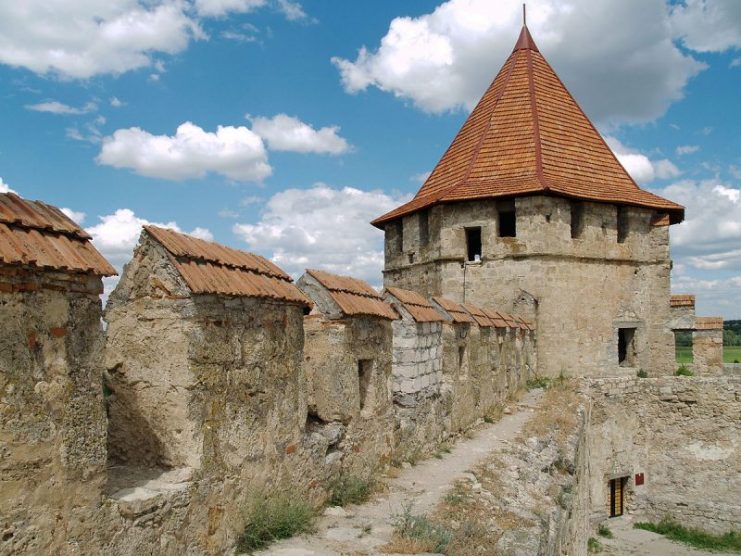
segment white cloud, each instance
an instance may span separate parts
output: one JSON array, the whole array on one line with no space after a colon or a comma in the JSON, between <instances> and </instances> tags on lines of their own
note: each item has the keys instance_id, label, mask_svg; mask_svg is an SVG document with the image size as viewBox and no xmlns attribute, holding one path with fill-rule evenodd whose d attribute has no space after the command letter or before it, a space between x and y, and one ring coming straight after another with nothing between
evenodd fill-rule
<instances>
[{"instance_id":1,"label":"white cloud","mask_svg":"<svg viewBox=\"0 0 741 556\"><path fill-rule=\"evenodd\" d=\"M734 165L730 165L729 170L729 171L734 178L741 180L741 167Z\"/></svg>"},{"instance_id":2,"label":"white cloud","mask_svg":"<svg viewBox=\"0 0 741 556\"><path fill-rule=\"evenodd\" d=\"M340 128L336 126L323 127L318 130L296 118L283 114L279 114L271 118L246 116L252 123L252 130L266 141L271 150L307 153L334 154L340 154L346 152L351 148L348 142L338 134Z\"/></svg>"},{"instance_id":3,"label":"white cloud","mask_svg":"<svg viewBox=\"0 0 741 556\"><path fill-rule=\"evenodd\" d=\"M660 195L686 206L686 220L680 224L671 227L671 242L673 253L684 266L702 270L741 269L741 189L715 180L698 181L684 180L660 190Z\"/></svg>"},{"instance_id":4,"label":"white cloud","mask_svg":"<svg viewBox=\"0 0 741 556\"><path fill-rule=\"evenodd\" d=\"M590 117L601 124L651 121L663 114L671 102L682 97L685 84L705 66L684 53L673 44L668 22L668 8L662 0L604 0L596 10L592 0L532 0L528 4L530 29L538 45ZM362 48L354 61L338 57L331 59L340 71L344 88L352 94L373 86L412 102L425 111L438 112L464 107L471 109L511 51L521 26L521 0L448 0L431 13L417 17L397 17L392 21L386 34L375 49Z\"/></svg>"},{"instance_id":5,"label":"white cloud","mask_svg":"<svg viewBox=\"0 0 741 556\"><path fill-rule=\"evenodd\" d=\"M699 52L720 52L733 48L741 48L741 3L737 0L687 0L672 6L671 11L670 24L676 36L681 39L686 47Z\"/></svg>"},{"instance_id":6,"label":"white cloud","mask_svg":"<svg viewBox=\"0 0 741 556\"><path fill-rule=\"evenodd\" d=\"M86 217L86 213L78 211L73 210L65 207L66 208L60 208L62 212L73 221L79 225L82 225Z\"/></svg>"},{"instance_id":7,"label":"white cloud","mask_svg":"<svg viewBox=\"0 0 741 556\"><path fill-rule=\"evenodd\" d=\"M722 316L728 319L741 319L741 308L738 302L741 297L741 274L725 278L709 278L689 276L677 271L676 266L672 274L672 293L694 293L697 297L697 314L704 316Z\"/></svg>"},{"instance_id":8,"label":"white cloud","mask_svg":"<svg viewBox=\"0 0 741 556\"><path fill-rule=\"evenodd\" d=\"M292 0L277 0L277 6L279 11L290 21L305 20L308 16L299 2Z\"/></svg>"},{"instance_id":9,"label":"white cloud","mask_svg":"<svg viewBox=\"0 0 741 556\"><path fill-rule=\"evenodd\" d=\"M56 74L65 78L87 78L102 74L119 74L127 71L152 65L157 54L175 54L184 50L191 40L205 37L198 24L188 14L189 4L183 0L163 0L156 2L141 0L90 0L71 2L64 0L25 0L0 2L0 63L28 69L39 74Z\"/></svg>"},{"instance_id":10,"label":"white cloud","mask_svg":"<svg viewBox=\"0 0 741 556\"><path fill-rule=\"evenodd\" d=\"M741 67L741 57L737 58L735 58L731 61L730 66L731 68L736 67Z\"/></svg>"},{"instance_id":11,"label":"white cloud","mask_svg":"<svg viewBox=\"0 0 741 556\"><path fill-rule=\"evenodd\" d=\"M255 224L235 224L234 233L248 244L249 249L272 253L272 260L282 268L297 277L307 268L321 268L332 272L351 275L366 280L375 285L380 285L383 262L383 233L368 224L371 220L403 203L408 198L395 198L380 191L364 191L348 187L336 189L324 184L318 184L307 190L289 189L274 195L267 203L259 222Z\"/></svg>"},{"instance_id":12,"label":"white cloud","mask_svg":"<svg viewBox=\"0 0 741 556\"><path fill-rule=\"evenodd\" d=\"M84 124L81 128L77 126L71 127L66 129L66 137L72 140L90 142L88 143L96 144L100 143L102 139L102 132L100 128L106 123L106 117L99 115L94 119Z\"/></svg>"},{"instance_id":13,"label":"white cloud","mask_svg":"<svg viewBox=\"0 0 741 556\"><path fill-rule=\"evenodd\" d=\"M112 136L105 137L97 161L102 164L120 168L129 168L144 176L173 180L181 180L202 177L211 171L236 181L261 181L272 173L262 139L246 127L218 126L216 132L208 132L190 122L185 122L178 127L174 136L155 135L136 127L116 130Z\"/></svg>"},{"instance_id":14,"label":"white cloud","mask_svg":"<svg viewBox=\"0 0 741 556\"><path fill-rule=\"evenodd\" d=\"M679 156L696 153L700 150L700 146L696 145L683 145L676 148L676 154Z\"/></svg>"},{"instance_id":15,"label":"white cloud","mask_svg":"<svg viewBox=\"0 0 741 556\"><path fill-rule=\"evenodd\" d=\"M224 16L228 13L246 13L257 9L263 7L267 4L267 0L195 0L194 4L197 11L200 15L214 17Z\"/></svg>"},{"instance_id":16,"label":"white cloud","mask_svg":"<svg viewBox=\"0 0 741 556\"><path fill-rule=\"evenodd\" d=\"M109 99L109 103L111 107L116 108L117 108L121 107L125 105L125 103L115 96L114 96Z\"/></svg>"},{"instance_id":17,"label":"white cloud","mask_svg":"<svg viewBox=\"0 0 741 556\"><path fill-rule=\"evenodd\" d=\"M34 111L63 115L77 115L86 114L97 110L97 105L93 102L89 102L82 107L73 107L57 101L49 101L25 106L26 109Z\"/></svg>"},{"instance_id":18,"label":"white cloud","mask_svg":"<svg viewBox=\"0 0 741 556\"><path fill-rule=\"evenodd\" d=\"M622 143L617 138L610 136L605 136L605 140L608 145L613 151L620 162L635 181L642 184L649 183L657 179L667 179L679 176L681 172L672 162L667 159L663 159L652 161L645 155L634 149L628 147Z\"/></svg>"},{"instance_id":19,"label":"white cloud","mask_svg":"<svg viewBox=\"0 0 741 556\"><path fill-rule=\"evenodd\" d=\"M431 170L426 172L422 172L414 175L410 177L410 181L416 182L422 184L420 183L424 183L431 174Z\"/></svg>"},{"instance_id":20,"label":"white cloud","mask_svg":"<svg viewBox=\"0 0 741 556\"><path fill-rule=\"evenodd\" d=\"M99 223L86 229L92 237L92 242L105 258L121 273L123 267L131 258L143 226L150 224L182 231L175 221L163 223L154 222L138 217L130 208L117 209L114 213L99 217ZM212 240L213 236L209 230L205 228L197 227L188 234L203 239ZM104 280L104 301L116 285L120 277L111 277Z\"/></svg>"},{"instance_id":21,"label":"white cloud","mask_svg":"<svg viewBox=\"0 0 741 556\"><path fill-rule=\"evenodd\" d=\"M16 191L10 188L8 184L4 182L2 177L0 177L0 193L17 193Z\"/></svg>"}]
</instances>

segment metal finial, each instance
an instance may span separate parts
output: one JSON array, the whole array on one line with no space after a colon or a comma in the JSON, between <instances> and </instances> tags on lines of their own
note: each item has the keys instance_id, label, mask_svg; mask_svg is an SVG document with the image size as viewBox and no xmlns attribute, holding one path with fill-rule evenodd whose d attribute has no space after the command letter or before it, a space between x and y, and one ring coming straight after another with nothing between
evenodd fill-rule
<instances>
[{"instance_id":1,"label":"metal finial","mask_svg":"<svg viewBox=\"0 0 741 556\"><path fill-rule=\"evenodd\" d=\"M526 26L526 5L527 4L523 3L523 26Z\"/></svg>"}]
</instances>

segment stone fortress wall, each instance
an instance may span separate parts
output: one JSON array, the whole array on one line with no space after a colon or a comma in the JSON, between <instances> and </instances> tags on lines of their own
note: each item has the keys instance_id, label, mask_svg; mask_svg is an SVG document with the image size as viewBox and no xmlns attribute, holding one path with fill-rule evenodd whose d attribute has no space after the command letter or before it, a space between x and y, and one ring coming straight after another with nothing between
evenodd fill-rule
<instances>
[{"instance_id":1,"label":"stone fortress wall","mask_svg":"<svg viewBox=\"0 0 741 556\"><path fill-rule=\"evenodd\" d=\"M386 315L348 313L330 305L331 297L306 274L299 282L286 299L196 292L198 276L218 266L177 251L182 235L151 229L145 232L105 310L106 332L101 328L100 278L86 275L64 276L63 285L50 289L0 288L0 306L3 312L1 375L3 428L0 553L217 554L233 546L243 526L243 505L257 492L296 492L319 504L327 497L327 482L343 474L366 475L404 458L428 456L438 444L473 425L533 376L535 333L521 321L482 326L473 321L457 325L436 309L437 323L416 325L380 297L371 300ZM55 282L59 273L40 270L12 279L23 284ZM405 367L410 349L418 365ZM256 280L258 275L244 272L243 280ZM219 271L236 272L235 268L224 264Z\"/></svg>"}]
</instances>

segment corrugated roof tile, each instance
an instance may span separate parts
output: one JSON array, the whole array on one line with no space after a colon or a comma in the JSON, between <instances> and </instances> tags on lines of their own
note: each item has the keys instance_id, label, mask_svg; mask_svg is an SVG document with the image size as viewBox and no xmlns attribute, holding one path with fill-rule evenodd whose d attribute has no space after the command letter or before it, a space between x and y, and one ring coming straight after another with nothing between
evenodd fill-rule
<instances>
[{"instance_id":1,"label":"corrugated roof tile","mask_svg":"<svg viewBox=\"0 0 741 556\"><path fill-rule=\"evenodd\" d=\"M337 275L320 270L308 269L307 273L315 279L329 291L331 297L338 305L344 314L348 316L365 315L380 317L385 319L394 320L399 318L392 306L385 302L380 294L366 282L350 277Z\"/></svg>"},{"instance_id":2,"label":"corrugated roof tile","mask_svg":"<svg viewBox=\"0 0 741 556\"><path fill-rule=\"evenodd\" d=\"M474 323L476 322L472 316L467 312L461 304L440 296L436 296L431 299L448 313L452 319L454 323Z\"/></svg>"},{"instance_id":3,"label":"corrugated roof tile","mask_svg":"<svg viewBox=\"0 0 741 556\"><path fill-rule=\"evenodd\" d=\"M436 310L429 300L416 292L394 287L387 287L386 291L394 297L411 315L416 322L440 322L445 321L443 315Z\"/></svg>"},{"instance_id":4,"label":"corrugated roof tile","mask_svg":"<svg viewBox=\"0 0 741 556\"><path fill-rule=\"evenodd\" d=\"M695 295L687 294L680 294L676 295L672 295L670 298L670 307L680 307L684 306L693 307L695 306Z\"/></svg>"}]
</instances>

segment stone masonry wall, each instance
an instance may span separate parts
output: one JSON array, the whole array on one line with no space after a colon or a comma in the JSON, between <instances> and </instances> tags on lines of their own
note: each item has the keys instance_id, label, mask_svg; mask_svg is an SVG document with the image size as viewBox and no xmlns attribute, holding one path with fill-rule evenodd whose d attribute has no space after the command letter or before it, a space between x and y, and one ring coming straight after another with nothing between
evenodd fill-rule
<instances>
[{"instance_id":1,"label":"stone masonry wall","mask_svg":"<svg viewBox=\"0 0 741 556\"><path fill-rule=\"evenodd\" d=\"M390 460L393 447L393 416L390 385L391 379L391 323L387 320L370 317L356 317L338 320L328 320L317 314L304 317L304 365L308 387L308 409L305 441L311 452L324 479L344 473L367 477Z\"/></svg>"},{"instance_id":2,"label":"stone masonry wall","mask_svg":"<svg viewBox=\"0 0 741 556\"><path fill-rule=\"evenodd\" d=\"M105 444L106 432L100 362L103 335L100 324L101 306L99 296L102 286L100 278L49 272L24 271L0 265L0 439L0 554L44 554L61 553L89 534L84 522L89 514L100 509L101 493L105 480L106 452Z\"/></svg>"},{"instance_id":3,"label":"stone masonry wall","mask_svg":"<svg viewBox=\"0 0 741 556\"><path fill-rule=\"evenodd\" d=\"M590 381L588 387L592 402L589 450L591 484L590 495L593 521L600 521L608 516L608 479L626 477L626 511L640 513L652 520L659 520L667 514L685 525L715 532L724 532L738 528L741 518L741 504L734 486L741 474L741 377L667 377L658 379L616 378ZM636 485L634 476L643 472L645 481L643 485Z\"/></svg>"},{"instance_id":4,"label":"stone masonry wall","mask_svg":"<svg viewBox=\"0 0 741 556\"><path fill-rule=\"evenodd\" d=\"M495 201L481 201L438 206L429 211L429 241L422 247L419 235L419 214L403 217L403 251L397 251L398 226L387 225L385 285L416 290L425 295L442 295L451 299L509 312L519 310L517 302L524 292L535 300L535 314L539 336L537 349L541 374L557 377L560 373L598 376L603 375L634 374L640 367L656 375L673 373L673 337L670 327L670 265L667 226L652 226L653 211L635 208L624 209L630 226L624 242L617 242L617 207L607 204L583 203L583 224L578 238L571 238L571 205L569 201L553 197L533 196L516 199L517 217L517 237L497 237L498 215ZM618 366L618 331L620 327L636 329L633 358L622 366ZM483 252L481 262L466 262L466 228L481 226Z\"/></svg>"},{"instance_id":5,"label":"stone masonry wall","mask_svg":"<svg viewBox=\"0 0 741 556\"><path fill-rule=\"evenodd\" d=\"M695 374L700 375L718 375L723 373L724 366L723 359L723 328L718 329L698 330L693 331L693 362L692 367Z\"/></svg>"}]
</instances>

